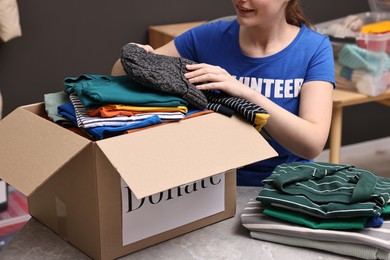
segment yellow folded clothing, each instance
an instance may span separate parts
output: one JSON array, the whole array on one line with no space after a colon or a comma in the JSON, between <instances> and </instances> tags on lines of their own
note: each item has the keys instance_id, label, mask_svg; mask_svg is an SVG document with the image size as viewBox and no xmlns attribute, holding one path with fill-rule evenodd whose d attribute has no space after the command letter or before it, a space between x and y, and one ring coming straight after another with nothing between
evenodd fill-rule
<instances>
[{"instance_id":1,"label":"yellow folded clothing","mask_svg":"<svg viewBox=\"0 0 390 260\"><path fill-rule=\"evenodd\" d=\"M261 130L263 126L267 123L267 121L270 116L268 113L256 113L254 123L254 127L259 131Z\"/></svg>"},{"instance_id":2,"label":"yellow folded clothing","mask_svg":"<svg viewBox=\"0 0 390 260\"><path fill-rule=\"evenodd\" d=\"M390 32L390 21L388 20L384 21L378 22L377 23L373 23L362 26L361 31L361 33L372 34L380 34Z\"/></svg>"}]
</instances>

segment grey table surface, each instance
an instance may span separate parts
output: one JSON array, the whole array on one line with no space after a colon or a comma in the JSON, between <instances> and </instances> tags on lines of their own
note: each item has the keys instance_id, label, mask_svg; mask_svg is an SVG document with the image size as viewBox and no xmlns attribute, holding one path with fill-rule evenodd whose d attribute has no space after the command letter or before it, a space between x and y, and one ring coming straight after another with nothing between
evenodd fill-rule
<instances>
[{"instance_id":1,"label":"grey table surface","mask_svg":"<svg viewBox=\"0 0 390 260\"><path fill-rule=\"evenodd\" d=\"M200 229L128 255L120 258L121 260L130 259L255 259L282 260L286 259L291 260L317 260L352 259L354 258L334 254L327 252L317 250L294 247L252 239L249 234L249 231L241 225L240 218L240 213L246 205L249 200L255 198L260 188L252 187L237 187L237 209L235 217ZM32 217L0 254L0 259L15 260L20 260L27 259L31 260L54 259L91 259L33 218Z\"/></svg>"}]
</instances>

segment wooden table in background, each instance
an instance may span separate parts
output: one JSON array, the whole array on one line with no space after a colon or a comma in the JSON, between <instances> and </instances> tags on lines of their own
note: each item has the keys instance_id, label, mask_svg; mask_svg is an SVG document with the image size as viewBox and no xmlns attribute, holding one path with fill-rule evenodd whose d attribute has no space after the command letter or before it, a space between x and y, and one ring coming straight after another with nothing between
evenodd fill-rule
<instances>
[{"instance_id":1,"label":"wooden table in background","mask_svg":"<svg viewBox=\"0 0 390 260\"><path fill-rule=\"evenodd\" d=\"M182 33L190 29L200 25L206 22L207 21L200 21L196 22L193 22L176 24L162 25L150 26L149 29L149 45L151 45L154 49L159 47L167 43L172 40L177 36Z\"/></svg>"},{"instance_id":2,"label":"wooden table in background","mask_svg":"<svg viewBox=\"0 0 390 260\"><path fill-rule=\"evenodd\" d=\"M342 128L343 108L348 106L362 104L372 102L378 102L390 106L390 90L380 95L373 97L358 93L349 91L338 90L336 89L333 94L333 109L332 122L329 139L329 162L336 163L340 163L340 152L342 141ZM152 26L149 27L149 44L154 48L159 47L172 40L177 36L190 29L206 22L207 21L201 21L197 22Z\"/></svg>"},{"instance_id":3,"label":"wooden table in background","mask_svg":"<svg viewBox=\"0 0 390 260\"><path fill-rule=\"evenodd\" d=\"M369 96L362 94L350 91L336 90L335 89L333 93L333 104L332 123L330 131L329 144L330 145L329 152L329 161L333 163L340 163L340 151L342 140L342 130L343 108L349 106L368 103L372 102L376 102L381 103L385 105L390 106L390 90L387 91L377 96Z\"/></svg>"}]
</instances>

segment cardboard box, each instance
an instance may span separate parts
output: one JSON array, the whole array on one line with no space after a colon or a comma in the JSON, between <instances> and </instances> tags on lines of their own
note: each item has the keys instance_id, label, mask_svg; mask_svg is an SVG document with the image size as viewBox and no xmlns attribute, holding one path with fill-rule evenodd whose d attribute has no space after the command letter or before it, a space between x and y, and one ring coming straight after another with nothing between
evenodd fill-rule
<instances>
[{"instance_id":1,"label":"cardboard box","mask_svg":"<svg viewBox=\"0 0 390 260\"><path fill-rule=\"evenodd\" d=\"M45 113L44 104L40 103L17 108L0 122L0 178L3 179L28 197L30 215L51 229L79 249L95 259L113 259L230 217L235 215L235 168L277 155L276 153L251 125L236 117L229 118L217 113L213 113L136 132L94 142L53 123L43 117ZM199 189L198 193L204 192L198 187L210 186L205 182L220 173L224 176L223 199L222 211L129 244L124 244L122 240L123 234L132 230L122 230L121 179L125 182L137 199L147 198L154 203L157 198L149 197L168 191L171 197L178 196L180 189ZM181 215L179 208L175 215L180 221ZM134 227L146 223L133 223ZM209 201L198 201L198 205Z\"/></svg>"}]
</instances>

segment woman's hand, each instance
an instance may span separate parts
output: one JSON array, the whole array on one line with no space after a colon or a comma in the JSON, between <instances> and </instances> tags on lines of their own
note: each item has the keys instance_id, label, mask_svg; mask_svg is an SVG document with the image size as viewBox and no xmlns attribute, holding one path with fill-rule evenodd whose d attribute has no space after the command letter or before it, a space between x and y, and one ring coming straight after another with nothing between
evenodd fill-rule
<instances>
[{"instance_id":1,"label":"woman's hand","mask_svg":"<svg viewBox=\"0 0 390 260\"><path fill-rule=\"evenodd\" d=\"M251 89L241 83L235 78L229 74L226 70L218 66L209 65L209 64L202 63L200 64L187 65L186 67L190 72L185 73L184 76L188 79L190 83L195 84L198 89L203 90L214 89L218 89L222 91L231 96L245 98L245 94Z\"/></svg>"}]
</instances>

